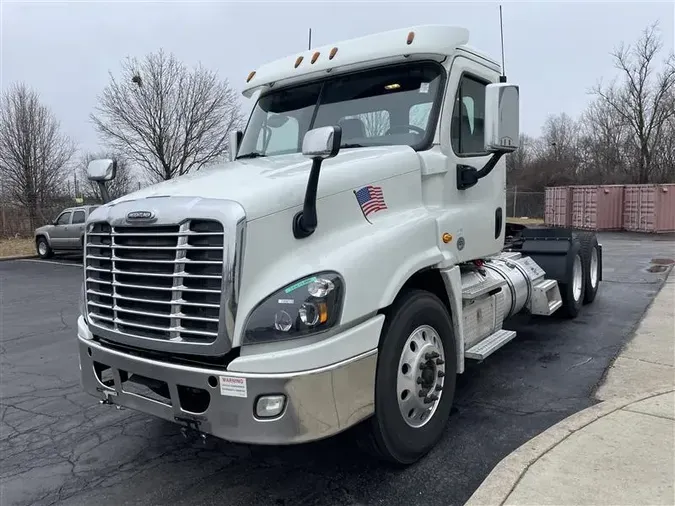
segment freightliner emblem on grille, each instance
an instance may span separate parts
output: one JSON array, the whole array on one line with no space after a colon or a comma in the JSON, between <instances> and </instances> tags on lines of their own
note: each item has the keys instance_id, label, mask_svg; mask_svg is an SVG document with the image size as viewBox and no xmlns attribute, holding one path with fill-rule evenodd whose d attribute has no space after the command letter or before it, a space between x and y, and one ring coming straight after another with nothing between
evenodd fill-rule
<instances>
[{"instance_id":1,"label":"freightliner emblem on grille","mask_svg":"<svg viewBox=\"0 0 675 506\"><path fill-rule=\"evenodd\" d=\"M155 218L155 214L151 211L133 211L128 213L126 217L127 221L149 221Z\"/></svg>"}]
</instances>

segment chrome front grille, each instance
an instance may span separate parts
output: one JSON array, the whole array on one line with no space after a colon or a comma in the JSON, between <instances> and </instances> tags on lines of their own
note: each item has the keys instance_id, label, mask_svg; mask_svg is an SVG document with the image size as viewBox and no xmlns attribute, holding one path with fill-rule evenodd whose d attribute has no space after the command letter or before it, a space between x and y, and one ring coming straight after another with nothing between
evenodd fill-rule
<instances>
[{"instance_id":1,"label":"chrome front grille","mask_svg":"<svg viewBox=\"0 0 675 506\"><path fill-rule=\"evenodd\" d=\"M206 344L215 342L218 337L223 286L225 235L224 226L216 220L192 219L179 225L145 226L112 226L106 222L89 223L86 238L85 265L86 299L88 317L92 323L107 330L141 338L185 343Z\"/></svg>"}]
</instances>

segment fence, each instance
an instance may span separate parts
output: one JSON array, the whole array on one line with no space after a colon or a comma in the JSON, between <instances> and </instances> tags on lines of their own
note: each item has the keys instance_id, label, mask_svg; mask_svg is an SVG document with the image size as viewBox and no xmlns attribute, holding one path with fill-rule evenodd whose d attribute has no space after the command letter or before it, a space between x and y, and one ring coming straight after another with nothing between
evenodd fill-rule
<instances>
[{"instance_id":1,"label":"fence","mask_svg":"<svg viewBox=\"0 0 675 506\"><path fill-rule=\"evenodd\" d=\"M31 237L34 232L34 228L50 223L54 220L63 209L80 205L91 203L98 203L88 199L76 201L73 197L56 197L38 205L37 210L36 223L32 226L28 210L26 206L0 199L0 238L7 237Z\"/></svg>"},{"instance_id":2,"label":"fence","mask_svg":"<svg viewBox=\"0 0 675 506\"><path fill-rule=\"evenodd\" d=\"M545 192L540 192L520 191L516 188L507 190L506 198L506 213L507 217L521 218L525 217L543 219L545 208Z\"/></svg>"}]
</instances>

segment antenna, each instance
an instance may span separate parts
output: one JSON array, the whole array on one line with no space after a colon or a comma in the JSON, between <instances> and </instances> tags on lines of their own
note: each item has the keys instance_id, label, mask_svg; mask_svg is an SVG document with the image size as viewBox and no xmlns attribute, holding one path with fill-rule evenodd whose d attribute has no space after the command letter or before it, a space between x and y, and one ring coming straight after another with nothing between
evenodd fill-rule
<instances>
[{"instance_id":1,"label":"antenna","mask_svg":"<svg viewBox=\"0 0 675 506\"><path fill-rule=\"evenodd\" d=\"M502 74L500 77L500 83L508 82L505 74L505 67L504 44L503 26L502 9L502 4L499 5L500 25L501 44L502 62Z\"/></svg>"},{"instance_id":2,"label":"antenna","mask_svg":"<svg viewBox=\"0 0 675 506\"><path fill-rule=\"evenodd\" d=\"M312 40L312 30L313 29L309 28L308 43L308 49L311 50Z\"/></svg>"}]
</instances>

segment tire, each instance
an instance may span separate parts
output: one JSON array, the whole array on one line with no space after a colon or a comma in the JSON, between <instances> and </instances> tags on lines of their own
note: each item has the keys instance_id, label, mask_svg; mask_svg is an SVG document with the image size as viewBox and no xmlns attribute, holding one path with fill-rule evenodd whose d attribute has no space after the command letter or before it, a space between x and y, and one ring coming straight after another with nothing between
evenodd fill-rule
<instances>
[{"instance_id":1,"label":"tire","mask_svg":"<svg viewBox=\"0 0 675 506\"><path fill-rule=\"evenodd\" d=\"M52 257L54 253L48 242L44 236L41 236L36 239L36 249L38 256L42 259L47 259Z\"/></svg>"},{"instance_id":2,"label":"tire","mask_svg":"<svg viewBox=\"0 0 675 506\"><path fill-rule=\"evenodd\" d=\"M591 232L579 233L579 239L581 243L581 251L584 264L584 281L585 285L583 303L588 304L592 303L595 299L599 288L601 263L599 246L596 235Z\"/></svg>"},{"instance_id":3,"label":"tire","mask_svg":"<svg viewBox=\"0 0 675 506\"><path fill-rule=\"evenodd\" d=\"M381 460L397 465L408 465L417 461L432 449L442 436L451 412L455 390L456 376L456 345L450 315L438 297L424 290L412 290L400 296L391 307L384 325L380 341L375 386L375 414L362 425L359 441L361 447ZM437 401L426 396L439 395ZM429 354L439 352L438 358ZM427 395L418 394L426 391Z\"/></svg>"},{"instance_id":4,"label":"tire","mask_svg":"<svg viewBox=\"0 0 675 506\"><path fill-rule=\"evenodd\" d=\"M581 248L581 243L579 239L575 237L566 258L565 283L559 283L559 287L562 300L561 314L565 317L570 319L575 318L579 313L583 304L585 288L584 269L584 263Z\"/></svg>"}]
</instances>

